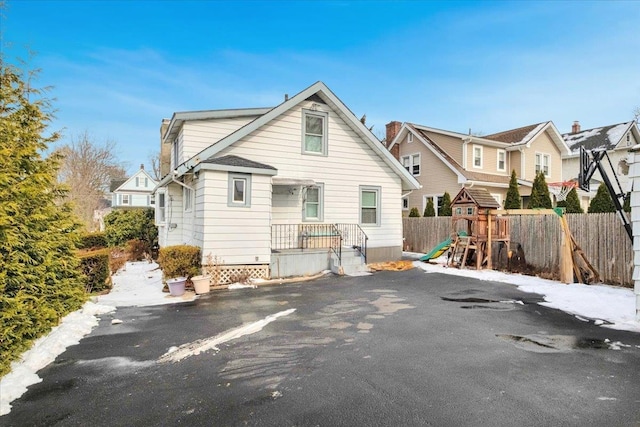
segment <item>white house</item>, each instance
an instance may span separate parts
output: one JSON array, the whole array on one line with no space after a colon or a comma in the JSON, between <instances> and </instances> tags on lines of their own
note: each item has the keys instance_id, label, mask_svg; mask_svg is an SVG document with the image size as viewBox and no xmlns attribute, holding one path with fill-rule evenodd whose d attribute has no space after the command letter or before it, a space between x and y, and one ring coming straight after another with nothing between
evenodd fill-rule
<instances>
[{"instance_id":1,"label":"white house","mask_svg":"<svg viewBox=\"0 0 640 427\"><path fill-rule=\"evenodd\" d=\"M636 122L632 121L585 130L581 129L580 125L577 121L573 123L571 132L562 135L570 150L568 154L563 156L562 162L563 170L563 180L577 180L580 167L580 160L579 155L581 146L589 151L594 150L606 150L611 162L611 166L607 162L603 163L608 175L613 181L614 172L619 181L623 191L630 191L630 181L628 177L629 164L628 159L630 148L640 143L640 132ZM594 197L598 187L603 180L597 170L592 179L590 195L580 191L581 201L586 210L590 199Z\"/></svg>"},{"instance_id":2,"label":"white house","mask_svg":"<svg viewBox=\"0 0 640 427\"><path fill-rule=\"evenodd\" d=\"M130 178L119 180L115 180L111 182L110 191L112 195L112 208L149 208L154 206L154 201L152 195L154 189L158 183L144 169L144 165L141 165L140 169Z\"/></svg>"},{"instance_id":3,"label":"white house","mask_svg":"<svg viewBox=\"0 0 640 427\"><path fill-rule=\"evenodd\" d=\"M204 258L209 254L226 268L247 273L254 277L283 277L291 275L316 273L328 268L332 256L338 266L355 246L359 258L370 262L399 259L402 251L402 213L398 202L402 195L419 187L418 183L324 83L318 82L273 108L176 112L171 119L163 121L161 144L171 144L171 171L156 187L156 219L161 247L179 244L200 246Z\"/></svg>"}]
</instances>

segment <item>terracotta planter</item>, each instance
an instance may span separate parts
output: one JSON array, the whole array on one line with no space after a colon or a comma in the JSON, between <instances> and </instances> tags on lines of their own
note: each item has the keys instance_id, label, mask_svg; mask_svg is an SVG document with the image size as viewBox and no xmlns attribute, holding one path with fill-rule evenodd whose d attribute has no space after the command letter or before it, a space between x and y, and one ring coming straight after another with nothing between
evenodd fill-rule
<instances>
[{"instance_id":1,"label":"terracotta planter","mask_svg":"<svg viewBox=\"0 0 640 427\"><path fill-rule=\"evenodd\" d=\"M201 276L194 276L190 279L193 283L196 294L204 294L210 292L210 276L205 276L199 275Z\"/></svg>"},{"instance_id":2,"label":"terracotta planter","mask_svg":"<svg viewBox=\"0 0 640 427\"><path fill-rule=\"evenodd\" d=\"M168 279L167 282L171 296L182 296L185 292L185 285L187 278L185 277L179 277L177 278Z\"/></svg>"}]
</instances>

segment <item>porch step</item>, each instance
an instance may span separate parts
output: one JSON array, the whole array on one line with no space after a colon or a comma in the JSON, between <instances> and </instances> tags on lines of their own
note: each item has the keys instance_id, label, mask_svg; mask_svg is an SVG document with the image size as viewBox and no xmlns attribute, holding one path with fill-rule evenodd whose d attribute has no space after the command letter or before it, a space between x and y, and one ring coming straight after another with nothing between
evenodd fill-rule
<instances>
[{"instance_id":1,"label":"porch step","mask_svg":"<svg viewBox=\"0 0 640 427\"><path fill-rule=\"evenodd\" d=\"M334 274L343 275L360 275L369 272L368 266L364 263L364 260L360 253L356 250L351 248L342 248L342 261L340 264L336 255L332 253L331 256L331 270Z\"/></svg>"}]
</instances>

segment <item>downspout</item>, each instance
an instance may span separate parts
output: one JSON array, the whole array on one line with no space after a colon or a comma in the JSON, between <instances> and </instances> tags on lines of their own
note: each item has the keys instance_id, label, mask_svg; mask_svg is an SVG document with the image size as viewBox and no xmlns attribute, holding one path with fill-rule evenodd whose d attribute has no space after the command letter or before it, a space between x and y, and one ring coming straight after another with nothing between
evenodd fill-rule
<instances>
[{"instance_id":1,"label":"downspout","mask_svg":"<svg viewBox=\"0 0 640 427\"><path fill-rule=\"evenodd\" d=\"M468 145L471 141L471 138L464 138L463 140L462 153L462 166L464 170L467 170L467 157L468 157L467 153Z\"/></svg>"}]
</instances>

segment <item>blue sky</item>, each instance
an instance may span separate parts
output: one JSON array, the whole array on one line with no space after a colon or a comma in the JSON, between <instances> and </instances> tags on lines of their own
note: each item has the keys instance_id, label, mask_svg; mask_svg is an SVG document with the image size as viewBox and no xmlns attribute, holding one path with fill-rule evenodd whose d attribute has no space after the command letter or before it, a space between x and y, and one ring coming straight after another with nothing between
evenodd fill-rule
<instances>
[{"instance_id":1,"label":"blue sky","mask_svg":"<svg viewBox=\"0 0 640 427\"><path fill-rule=\"evenodd\" d=\"M396 119L454 131L488 134L552 119L561 132L569 132L573 120L579 120L584 129L632 120L634 109L640 106L640 1L442 2L333 1L329 2L97 1L43 1L7 0L0 28L3 32L5 59L26 58L28 49L38 54L28 62L32 68L41 68L39 86L54 86L49 95L55 98L56 118L52 128L63 130L62 144L86 130L98 144L110 139L118 144L117 155L133 171L159 149L160 121L178 111L274 106L282 102L285 93L292 95L321 79L359 117L365 114L376 135L382 135L386 123Z\"/></svg>"}]
</instances>

